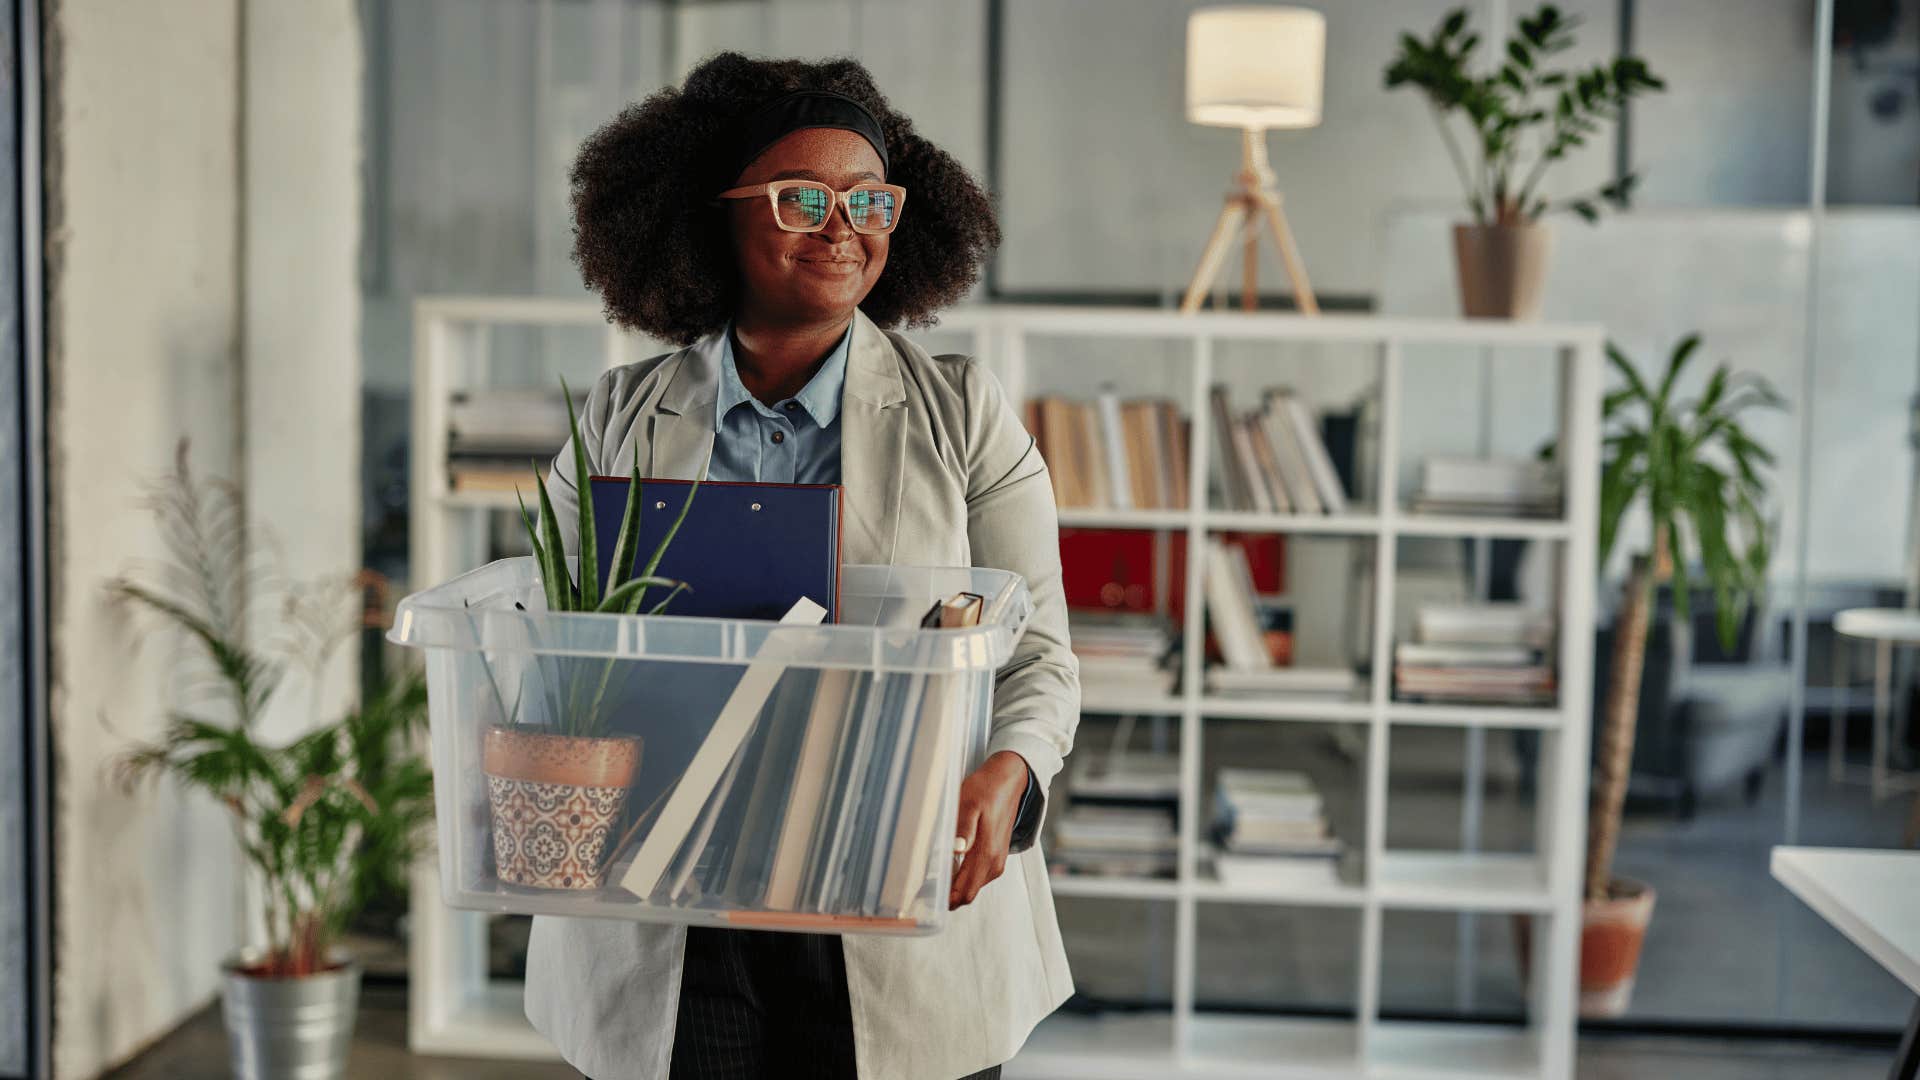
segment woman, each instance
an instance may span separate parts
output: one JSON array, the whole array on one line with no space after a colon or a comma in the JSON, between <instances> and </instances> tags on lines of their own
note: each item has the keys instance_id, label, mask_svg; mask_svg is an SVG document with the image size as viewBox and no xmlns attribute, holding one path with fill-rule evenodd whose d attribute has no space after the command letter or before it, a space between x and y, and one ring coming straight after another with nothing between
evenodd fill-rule
<instances>
[{"instance_id":1,"label":"woman","mask_svg":"<svg viewBox=\"0 0 1920 1080\"><path fill-rule=\"evenodd\" d=\"M1078 669L1069 649L1054 505L1047 468L993 375L966 356L934 357L886 326L931 324L934 312L964 296L998 234L990 204L962 167L890 108L857 62L760 61L723 53L606 125L584 145L572 174L577 263L614 322L687 347L607 373L588 396L581 433L591 470L622 474L638 454L646 475L690 479L711 454L708 479L843 484L842 557L849 563L996 566L1024 575L1036 609L1012 659L996 676L989 755L961 786L950 921L942 934L914 938L791 934L557 918L535 919L526 995L527 1015L575 1067L596 1080L815 1076L867 1080L937 1080L995 1076L1034 1025L1072 992L1042 858L1030 845L1048 786L1070 748L1079 706ZM569 445L554 460L551 486L559 522L571 521L578 494Z\"/></svg>"}]
</instances>

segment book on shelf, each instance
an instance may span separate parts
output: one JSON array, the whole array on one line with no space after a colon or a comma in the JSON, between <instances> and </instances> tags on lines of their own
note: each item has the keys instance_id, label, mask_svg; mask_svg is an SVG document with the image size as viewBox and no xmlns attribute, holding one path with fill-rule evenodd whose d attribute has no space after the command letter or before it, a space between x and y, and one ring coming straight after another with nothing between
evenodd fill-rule
<instances>
[{"instance_id":1,"label":"book on shelf","mask_svg":"<svg viewBox=\"0 0 1920 1080\"><path fill-rule=\"evenodd\" d=\"M1293 503L1282 475L1279 453L1276 449L1276 434L1264 416L1253 414L1241 422L1247 424L1255 463L1261 482L1276 513L1306 512Z\"/></svg>"},{"instance_id":2,"label":"book on shelf","mask_svg":"<svg viewBox=\"0 0 1920 1080\"><path fill-rule=\"evenodd\" d=\"M482 445L492 443L544 446L545 455L554 455L567 438L570 430L566 397L558 390L531 388L478 388L452 391L448 396L447 424L452 444ZM574 394L575 409L584 406L586 394Z\"/></svg>"},{"instance_id":3,"label":"book on shelf","mask_svg":"<svg viewBox=\"0 0 1920 1080\"><path fill-rule=\"evenodd\" d=\"M1421 483L1413 505L1417 512L1469 515L1548 516L1559 513L1561 505L1561 472L1555 464L1536 460L1447 456L1426 457L1421 464Z\"/></svg>"},{"instance_id":4,"label":"book on shelf","mask_svg":"<svg viewBox=\"0 0 1920 1080\"><path fill-rule=\"evenodd\" d=\"M1423 605L1415 613L1416 642L1432 645L1499 646L1544 649L1551 644L1554 634L1554 617L1551 611L1532 608L1516 602L1490 602L1484 603Z\"/></svg>"},{"instance_id":5,"label":"book on shelf","mask_svg":"<svg viewBox=\"0 0 1920 1080\"><path fill-rule=\"evenodd\" d=\"M1211 857L1217 875L1223 883L1249 886L1329 882L1335 872L1337 859L1345 852L1346 844L1333 834L1326 819L1322 794L1306 774L1295 771L1229 767L1220 769L1215 775Z\"/></svg>"},{"instance_id":6,"label":"book on shelf","mask_svg":"<svg viewBox=\"0 0 1920 1080\"><path fill-rule=\"evenodd\" d=\"M1255 415L1274 445L1279 477L1284 484L1297 512L1310 515L1323 514L1325 509L1314 483L1302 445L1304 439L1317 439L1312 432L1302 433L1295 430L1296 422L1281 395L1269 391L1265 408Z\"/></svg>"},{"instance_id":7,"label":"book on shelf","mask_svg":"<svg viewBox=\"0 0 1920 1080\"><path fill-rule=\"evenodd\" d=\"M1553 613L1514 603L1424 605L1415 612L1414 641L1397 643L1394 650L1394 679L1397 696L1400 700L1518 705L1551 705L1557 693L1556 673L1548 655L1554 638Z\"/></svg>"},{"instance_id":8,"label":"book on shelf","mask_svg":"<svg viewBox=\"0 0 1920 1080\"><path fill-rule=\"evenodd\" d=\"M1264 641L1251 586L1251 572L1244 547L1226 544L1217 537L1208 536L1205 541L1204 590L1208 618L1228 667L1245 669L1264 669L1272 666Z\"/></svg>"},{"instance_id":9,"label":"book on shelf","mask_svg":"<svg viewBox=\"0 0 1920 1080\"><path fill-rule=\"evenodd\" d=\"M1173 402L1162 398L1123 398L1110 388L1102 388L1091 401L1052 396L1028 398L1022 415L1048 466L1058 507L1073 509L1178 509L1186 507L1186 426Z\"/></svg>"},{"instance_id":10,"label":"book on shelf","mask_svg":"<svg viewBox=\"0 0 1920 1080\"><path fill-rule=\"evenodd\" d=\"M1174 814L1168 807L1094 806L1075 803L1049 818L1049 843L1043 847L1051 872L1092 876L1167 877L1175 874L1179 849Z\"/></svg>"},{"instance_id":11,"label":"book on shelf","mask_svg":"<svg viewBox=\"0 0 1920 1080\"><path fill-rule=\"evenodd\" d=\"M1069 634L1072 650L1079 666L1080 683L1086 696L1119 700L1166 696L1173 691L1178 674L1169 664L1177 637L1170 619L1159 614L1092 612L1075 609L1069 612Z\"/></svg>"},{"instance_id":12,"label":"book on shelf","mask_svg":"<svg viewBox=\"0 0 1920 1080\"><path fill-rule=\"evenodd\" d=\"M517 463L500 463L490 460L455 459L448 461L449 489L455 493L494 493L511 494L518 491L526 495L530 505L537 501L537 493L532 486L536 477L545 482L549 469L544 461L537 471L524 460Z\"/></svg>"},{"instance_id":13,"label":"book on shelf","mask_svg":"<svg viewBox=\"0 0 1920 1080\"><path fill-rule=\"evenodd\" d=\"M1227 510L1319 515L1345 512L1346 496L1314 413L1299 396L1281 386L1263 390L1261 407L1240 414L1233 410L1227 386L1222 383L1210 388L1209 404L1215 435L1215 451L1221 461L1222 501Z\"/></svg>"},{"instance_id":14,"label":"book on shelf","mask_svg":"<svg viewBox=\"0 0 1920 1080\"><path fill-rule=\"evenodd\" d=\"M1074 805L1083 802L1171 804L1177 802L1179 790L1179 760L1176 754L1134 750L1100 753L1084 752L1070 756L1067 774L1067 794Z\"/></svg>"}]
</instances>

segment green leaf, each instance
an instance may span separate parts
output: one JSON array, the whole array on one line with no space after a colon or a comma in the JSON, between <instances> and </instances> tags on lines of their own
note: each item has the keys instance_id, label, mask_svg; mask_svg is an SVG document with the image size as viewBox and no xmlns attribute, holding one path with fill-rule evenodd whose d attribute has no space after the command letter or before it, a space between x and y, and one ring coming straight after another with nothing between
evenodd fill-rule
<instances>
[{"instance_id":1,"label":"green leaf","mask_svg":"<svg viewBox=\"0 0 1920 1080\"><path fill-rule=\"evenodd\" d=\"M646 588L653 586L673 586L686 587L685 583L668 578L647 576L635 578L621 585L603 599L597 611L604 613L623 613L630 614L637 610L638 598Z\"/></svg>"},{"instance_id":2,"label":"green leaf","mask_svg":"<svg viewBox=\"0 0 1920 1080\"><path fill-rule=\"evenodd\" d=\"M1466 8L1460 8L1449 12L1444 18L1440 26L1439 30L1441 37L1449 37L1459 33L1465 26L1468 15Z\"/></svg>"},{"instance_id":3,"label":"green leaf","mask_svg":"<svg viewBox=\"0 0 1920 1080\"><path fill-rule=\"evenodd\" d=\"M649 614L657 614L661 613L670 601L683 589L690 588L683 582L676 585L674 589L653 608L649 610Z\"/></svg>"},{"instance_id":4,"label":"green leaf","mask_svg":"<svg viewBox=\"0 0 1920 1080\"><path fill-rule=\"evenodd\" d=\"M1654 397L1656 411L1664 411L1670 399L1670 395L1681 373L1700 345L1700 336L1695 333L1686 336L1676 345L1658 390Z\"/></svg>"},{"instance_id":5,"label":"green leaf","mask_svg":"<svg viewBox=\"0 0 1920 1080\"><path fill-rule=\"evenodd\" d=\"M560 377L569 418L578 522L578 578L579 610L590 611L597 609L600 592L597 540L587 458L579 424L565 377Z\"/></svg>"},{"instance_id":6,"label":"green leaf","mask_svg":"<svg viewBox=\"0 0 1920 1080\"><path fill-rule=\"evenodd\" d=\"M530 518L523 498L516 487L516 497L519 502L521 515L535 554L549 611L562 612L572 610L571 597L571 585L564 564L564 552L552 544L558 542L557 529L553 523L553 512L536 465L534 481L538 487L542 511L538 527ZM551 542L543 542L541 536L544 532L551 537Z\"/></svg>"},{"instance_id":7,"label":"green leaf","mask_svg":"<svg viewBox=\"0 0 1920 1080\"><path fill-rule=\"evenodd\" d=\"M634 462L621 522L617 537L607 589L609 595L631 578L635 562L642 503L642 478L637 441L633 450ZM603 604L601 610L607 610Z\"/></svg>"},{"instance_id":8,"label":"green leaf","mask_svg":"<svg viewBox=\"0 0 1920 1080\"><path fill-rule=\"evenodd\" d=\"M562 604L558 611L567 612L580 610L579 595L566 568L563 540L557 526L557 516L546 489L546 482L535 477L541 511L539 523L554 579L560 583ZM548 599L551 607L551 591Z\"/></svg>"}]
</instances>

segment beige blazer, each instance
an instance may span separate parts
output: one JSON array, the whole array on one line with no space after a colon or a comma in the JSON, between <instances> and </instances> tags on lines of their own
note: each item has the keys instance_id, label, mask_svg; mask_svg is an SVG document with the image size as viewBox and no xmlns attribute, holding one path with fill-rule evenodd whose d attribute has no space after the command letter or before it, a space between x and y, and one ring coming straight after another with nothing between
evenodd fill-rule
<instances>
[{"instance_id":1,"label":"beige blazer","mask_svg":"<svg viewBox=\"0 0 1920 1080\"><path fill-rule=\"evenodd\" d=\"M936 356L856 314L842 400L842 558L849 563L982 566L1014 570L1027 580L1036 608L1011 660L996 673L989 749L1019 752L1045 790L1071 747L1080 701L1077 661L1070 651L1051 481L1035 444L992 373L969 356ZM1073 988L1038 845L1009 858L1003 873L934 936L912 937L844 936L859 1080L952 1080L1010 1059L1036 1023L1064 1001ZM661 1080L668 1074L681 974L684 927L623 921L537 917L533 923L525 998L526 1015L574 1067L596 1080ZM616 476L630 472L636 447L647 475L691 480L711 450L722 339L717 333L679 351L614 369L598 380L580 421L589 469ZM559 523L573 522L578 499L569 445L554 459L551 493Z\"/></svg>"}]
</instances>

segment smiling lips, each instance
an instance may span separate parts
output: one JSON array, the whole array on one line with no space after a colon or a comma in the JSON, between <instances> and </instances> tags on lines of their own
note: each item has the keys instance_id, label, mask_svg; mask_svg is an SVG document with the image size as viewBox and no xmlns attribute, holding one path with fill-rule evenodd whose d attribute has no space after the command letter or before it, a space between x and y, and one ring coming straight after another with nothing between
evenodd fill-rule
<instances>
[{"instance_id":1,"label":"smiling lips","mask_svg":"<svg viewBox=\"0 0 1920 1080\"><path fill-rule=\"evenodd\" d=\"M797 261L815 266L833 272L844 272L856 269L862 264L862 260L855 258L811 258L801 257Z\"/></svg>"}]
</instances>

